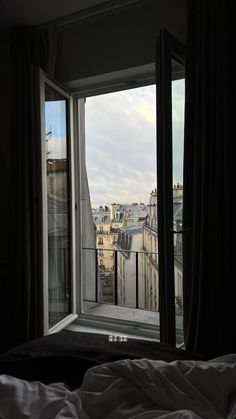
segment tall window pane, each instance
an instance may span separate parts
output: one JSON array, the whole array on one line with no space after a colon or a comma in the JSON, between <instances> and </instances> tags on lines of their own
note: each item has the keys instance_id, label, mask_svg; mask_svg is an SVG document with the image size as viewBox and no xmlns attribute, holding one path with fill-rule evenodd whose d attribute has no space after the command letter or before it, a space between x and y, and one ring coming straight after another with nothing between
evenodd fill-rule
<instances>
[{"instance_id":1,"label":"tall window pane","mask_svg":"<svg viewBox=\"0 0 236 419\"><path fill-rule=\"evenodd\" d=\"M47 186L48 232L48 285L49 307L49 327L51 327L66 316L71 312L71 287L70 252L70 210L69 177L68 143L67 134L67 106L66 99L59 93L50 86L46 84L45 89L45 109L46 153Z\"/></svg>"},{"instance_id":2,"label":"tall window pane","mask_svg":"<svg viewBox=\"0 0 236 419\"><path fill-rule=\"evenodd\" d=\"M174 59L171 60L172 66L172 139L173 161L173 229L174 233L173 237L174 243L174 276L175 298L176 328L176 341L178 345L183 342L183 262L182 239L183 200L183 168L184 146L184 115L185 93L185 88L184 67Z\"/></svg>"}]
</instances>

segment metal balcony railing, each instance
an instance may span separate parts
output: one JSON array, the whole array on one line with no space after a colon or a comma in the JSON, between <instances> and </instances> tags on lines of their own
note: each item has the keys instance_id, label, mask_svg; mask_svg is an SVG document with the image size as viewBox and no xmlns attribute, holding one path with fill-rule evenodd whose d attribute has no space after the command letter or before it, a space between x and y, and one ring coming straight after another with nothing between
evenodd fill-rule
<instances>
[{"instance_id":1,"label":"metal balcony railing","mask_svg":"<svg viewBox=\"0 0 236 419\"><path fill-rule=\"evenodd\" d=\"M110 233L110 231L106 231L96 230L96 235L109 235Z\"/></svg>"},{"instance_id":2,"label":"metal balcony railing","mask_svg":"<svg viewBox=\"0 0 236 419\"><path fill-rule=\"evenodd\" d=\"M100 303L108 302L108 303L116 305L122 305L124 284L128 287L132 285L133 289L132 290L133 296L129 296L132 301L131 308L145 308L145 299L144 295L141 295L140 287L145 288L144 271L145 260L148 264L148 256L151 256L150 252L144 251L133 251L125 249L125 253L129 255L129 257L124 257L124 249L101 249L98 247L97 249L85 248L83 250L94 252L93 260L95 269L94 292L95 297L93 302ZM152 275L156 277L156 281L158 281L158 265L157 268L157 272L152 271ZM157 260L157 253L153 253L152 257ZM131 290L129 288L129 294L131 294ZM100 260L102 257L102 264ZM158 282L156 285L158 289Z\"/></svg>"},{"instance_id":3,"label":"metal balcony railing","mask_svg":"<svg viewBox=\"0 0 236 419\"><path fill-rule=\"evenodd\" d=\"M111 227L110 230L111 233L119 233L120 229L119 227L117 228Z\"/></svg>"},{"instance_id":4,"label":"metal balcony railing","mask_svg":"<svg viewBox=\"0 0 236 419\"><path fill-rule=\"evenodd\" d=\"M158 252L151 252L147 250L135 251L119 248L115 249L96 248L83 248L84 251L89 252L89 258L86 260L90 267L94 266L93 274L90 275L90 283L86 277L86 286L87 288L84 299L85 302L98 303L102 304L105 303L139 309L158 311L158 285L159 281L158 260ZM181 312L183 304L179 289L176 295L176 312ZM178 287L181 288L181 283Z\"/></svg>"},{"instance_id":5,"label":"metal balcony railing","mask_svg":"<svg viewBox=\"0 0 236 419\"><path fill-rule=\"evenodd\" d=\"M142 324L154 326L158 329L160 324L159 302L159 276L158 253L146 250L134 251L125 249L125 251L116 245L116 249L98 248L83 248L83 284L82 313L101 318L112 318L116 320L127 321L134 324ZM175 267L175 297L176 341L178 345L183 343L183 305L182 280L182 266L178 263ZM127 259L123 253L130 253ZM128 293L126 287L130 287Z\"/></svg>"}]
</instances>

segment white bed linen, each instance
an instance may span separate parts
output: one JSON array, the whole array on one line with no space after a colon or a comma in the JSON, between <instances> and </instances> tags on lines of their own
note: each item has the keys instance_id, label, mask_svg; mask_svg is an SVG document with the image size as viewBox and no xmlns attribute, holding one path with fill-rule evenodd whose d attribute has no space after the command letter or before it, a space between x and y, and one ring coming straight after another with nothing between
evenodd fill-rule
<instances>
[{"instance_id":1,"label":"white bed linen","mask_svg":"<svg viewBox=\"0 0 236 419\"><path fill-rule=\"evenodd\" d=\"M236 355L229 355L209 362L193 361L176 361L169 363L163 361L139 360L124 360L101 365L88 370L80 388L72 392L63 383L57 384L45 385L39 382L29 382L5 375L0 375L0 419L23 419L28 418L39 419L67 419L71 418L82 419L150 419L158 418L163 419L220 419L218 418L236 419Z\"/></svg>"}]
</instances>

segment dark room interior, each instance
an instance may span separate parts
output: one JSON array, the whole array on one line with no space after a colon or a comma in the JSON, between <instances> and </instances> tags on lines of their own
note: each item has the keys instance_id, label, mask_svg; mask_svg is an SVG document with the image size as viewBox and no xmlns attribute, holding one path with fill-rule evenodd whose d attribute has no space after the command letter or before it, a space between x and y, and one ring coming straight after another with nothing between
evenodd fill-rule
<instances>
[{"instance_id":1,"label":"dark room interior","mask_svg":"<svg viewBox=\"0 0 236 419\"><path fill-rule=\"evenodd\" d=\"M158 0L83 0L58 3L54 0L34 1L0 0L1 100L1 139L0 144L1 166L1 190L0 221L1 241L0 264L0 312L1 324L0 347L0 373L30 381L35 380L46 384L64 382L72 391L81 386L85 372L91 367L95 368L94 379L96 384L96 368L105 368L101 373L106 375L106 363L121 361L123 369L128 359L135 363L127 369L137 368L134 360L148 363L144 369L149 372L148 360L167 363L191 361L186 367L202 365L214 358L236 353L236 328L234 322L235 286L233 195L235 180L235 141L233 137L236 105L235 58L236 32L232 1ZM90 90L99 94L106 91L108 84L111 91L126 89L133 84L148 85L150 76L156 84L157 116L157 188L159 267L159 314L158 337L145 339L145 334L139 339L137 328L130 332L127 342L120 338L127 333L127 321L106 323L102 319L83 316L81 287L86 279L81 269L82 240L80 234L87 225L85 219L81 221L83 186L77 191L73 177L82 178L87 169L83 169L82 122L83 107L77 101L91 95ZM50 94L42 96L42 82L66 97L65 102L70 104L66 122L70 138L74 136L75 146L68 146L69 164L68 187L70 191L70 229L73 246L70 255L71 270L70 297L68 316L51 326L48 310L48 270L45 266L48 256L45 246L45 225L44 167L42 161L42 127L43 122L42 99L50 101ZM183 225L181 229L183 249L183 345L177 346L174 285L173 232L171 161L172 157L171 92L171 73L169 57L178 61L180 54L185 82L183 191ZM209 404L191 412L189 417L219 418L224 417L233 418L236 410L215 404L212 398ZM225 371L231 363L233 377L223 380L221 390L228 401L228 387L232 392L236 382L236 360L227 357ZM167 400L161 408L172 412L192 408L179 401L167 410ZM96 418L129 418L116 411L112 414L107 411ZM1 395L0 389L0 416L7 418L22 417L1 408ZM83 390L90 390L90 371L80 395L85 410L87 399L83 402ZM88 407L86 417L97 417ZM148 417L165 417L159 412ZM78 152L81 164L73 157ZM181 78L175 71L175 79ZM118 338L109 341L111 335Z\"/></svg>"}]
</instances>

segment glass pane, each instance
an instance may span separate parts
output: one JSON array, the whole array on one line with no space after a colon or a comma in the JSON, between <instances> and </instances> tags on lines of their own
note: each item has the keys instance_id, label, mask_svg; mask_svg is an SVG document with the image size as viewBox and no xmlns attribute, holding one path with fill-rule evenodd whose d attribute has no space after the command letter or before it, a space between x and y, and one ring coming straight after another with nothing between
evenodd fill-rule
<instances>
[{"instance_id":1,"label":"glass pane","mask_svg":"<svg viewBox=\"0 0 236 419\"><path fill-rule=\"evenodd\" d=\"M66 316L71 312L71 291L70 268L70 204L68 183L69 177L68 143L67 136L67 122L66 99L49 85L45 85L45 109L46 151L47 184L48 224L48 283L49 305L49 327L51 327Z\"/></svg>"},{"instance_id":2,"label":"glass pane","mask_svg":"<svg viewBox=\"0 0 236 419\"><path fill-rule=\"evenodd\" d=\"M173 228L174 232L173 236L174 244L174 273L175 295L176 328L176 341L177 345L183 343L183 265L182 242L182 227L183 193L183 173L184 139L184 113L185 89L184 68L176 60L172 59L172 121L173 173Z\"/></svg>"}]
</instances>

